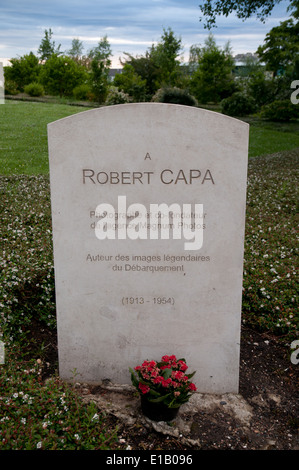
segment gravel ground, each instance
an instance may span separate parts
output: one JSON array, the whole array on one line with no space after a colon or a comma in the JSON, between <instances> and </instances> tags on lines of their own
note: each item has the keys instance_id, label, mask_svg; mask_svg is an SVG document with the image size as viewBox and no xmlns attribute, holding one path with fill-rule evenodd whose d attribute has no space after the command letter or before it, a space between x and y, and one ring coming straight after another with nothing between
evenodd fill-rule
<instances>
[{"instance_id":1,"label":"gravel ground","mask_svg":"<svg viewBox=\"0 0 299 470\"><path fill-rule=\"evenodd\" d=\"M99 386L77 385L78 391L86 401L92 400L97 402L99 409L106 414L111 427L118 426L119 449L138 450L289 450L299 450L299 438L298 434L299 418L298 410L299 396L299 365L294 365L290 359L290 352L266 334L261 334L246 328L242 328L240 372L240 387L238 395L208 396L198 394L194 401L181 408L178 419L169 424L151 422L140 413L139 399L130 387L119 388L112 384L103 384Z\"/></svg>"}]
</instances>

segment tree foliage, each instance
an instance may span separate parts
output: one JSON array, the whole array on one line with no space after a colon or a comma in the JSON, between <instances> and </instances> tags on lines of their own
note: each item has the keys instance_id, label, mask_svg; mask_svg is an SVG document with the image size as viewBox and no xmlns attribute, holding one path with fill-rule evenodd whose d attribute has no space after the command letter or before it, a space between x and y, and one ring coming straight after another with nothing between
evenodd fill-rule
<instances>
[{"instance_id":1,"label":"tree foliage","mask_svg":"<svg viewBox=\"0 0 299 470\"><path fill-rule=\"evenodd\" d=\"M247 0L243 1L239 0L231 1L233 0L226 0L222 1L218 0L204 0L200 2L199 7L202 13L200 20L205 22L203 27L210 29L216 25L216 18L222 15L226 17L232 13L236 13L237 17L243 20L243 21L255 15L263 23L271 14L275 6L281 2L281 0ZM288 10L292 12L292 16L298 19L299 13L299 0L289 0Z\"/></svg>"},{"instance_id":2,"label":"tree foliage","mask_svg":"<svg viewBox=\"0 0 299 470\"><path fill-rule=\"evenodd\" d=\"M275 5L281 2L281 0L244 0L246 1L237 0L233 1L229 0L219 1L221 0L205 0L200 2L199 6L203 16L200 19L205 21L204 27L209 28L216 25L216 17L221 15L226 16L236 12L237 17L243 20L245 20L254 15L263 22L271 13Z\"/></svg>"},{"instance_id":3,"label":"tree foliage","mask_svg":"<svg viewBox=\"0 0 299 470\"><path fill-rule=\"evenodd\" d=\"M159 69L157 65L153 60L151 53L153 47L147 50L143 56L134 56L125 52L126 57L125 61L122 63L124 70L126 65L128 65L132 67L136 75L143 81L145 81L145 97L148 97L148 100L153 95L158 88L157 83L159 80Z\"/></svg>"},{"instance_id":4,"label":"tree foliage","mask_svg":"<svg viewBox=\"0 0 299 470\"><path fill-rule=\"evenodd\" d=\"M24 87L29 84L33 82L37 82L39 77L40 67L38 58L31 51L30 53L18 58L11 59L11 66L5 68L5 80L10 81L15 83L17 88L20 92L24 91Z\"/></svg>"},{"instance_id":5,"label":"tree foliage","mask_svg":"<svg viewBox=\"0 0 299 470\"><path fill-rule=\"evenodd\" d=\"M106 67L109 67L111 64L111 60L110 58L112 54L112 52L107 36L105 36L98 41L98 45L90 50L88 56L91 60L96 59L96 60L104 62Z\"/></svg>"},{"instance_id":6,"label":"tree foliage","mask_svg":"<svg viewBox=\"0 0 299 470\"><path fill-rule=\"evenodd\" d=\"M182 47L180 38L177 38L171 28L168 28L168 30L162 30L164 31L160 41L159 41L157 45L152 47L151 52L151 56L154 63L159 71L159 86L162 85L174 86L176 83L179 71L180 60L178 60Z\"/></svg>"},{"instance_id":7,"label":"tree foliage","mask_svg":"<svg viewBox=\"0 0 299 470\"><path fill-rule=\"evenodd\" d=\"M108 93L109 75L109 70L111 65L111 61L110 57L112 53L109 42L106 35L99 42L97 46L89 52L89 57L91 61L90 65L91 69L90 74L91 85L95 98L98 103L104 103Z\"/></svg>"},{"instance_id":8,"label":"tree foliage","mask_svg":"<svg viewBox=\"0 0 299 470\"><path fill-rule=\"evenodd\" d=\"M214 102L218 102L230 95L236 90L232 74L234 63L228 43L224 49L218 47L212 34L211 33L205 42L205 46L202 48L197 47L196 51L197 63L197 69L193 72L190 85L191 91L198 101L202 103ZM194 48L193 53L196 52Z\"/></svg>"},{"instance_id":9,"label":"tree foliage","mask_svg":"<svg viewBox=\"0 0 299 470\"><path fill-rule=\"evenodd\" d=\"M78 39L79 38L74 38L72 41L72 46L70 50L68 51L68 55L73 58L76 62L80 61L83 54L83 48L84 50L83 42Z\"/></svg>"},{"instance_id":10,"label":"tree foliage","mask_svg":"<svg viewBox=\"0 0 299 470\"><path fill-rule=\"evenodd\" d=\"M267 34L263 45L258 48L257 52L261 60L266 63L267 69L272 71L276 77L279 71L284 71L290 67L298 57L299 51L299 22L292 18L280 23L280 25L271 29Z\"/></svg>"},{"instance_id":11,"label":"tree foliage","mask_svg":"<svg viewBox=\"0 0 299 470\"><path fill-rule=\"evenodd\" d=\"M235 12L238 18L245 20L254 15L256 15L261 21L265 21L265 18L270 15L275 5L279 3L282 0L253 0L255 1L247 0L243 1L237 0L233 1L229 0L220 1L216 0L205 0L200 3L199 7L203 15L200 20L204 18L206 22L204 27L209 28L216 25L216 17L222 15L227 17L230 14Z\"/></svg>"},{"instance_id":12,"label":"tree foliage","mask_svg":"<svg viewBox=\"0 0 299 470\"><path fill-rule=\"evenodd\" d=\"M44 85L46 92L56 95L57 94L61 96L65 95L68 96L72 95L73 89L78 85L86 80L86 72L84 68L76 63L73 59L67 56L58 56L57 54L53 54L42 67L40 75L40 82Z\"/></svg>"},{"instance_id":13,"label":"tree foliage","mask_svg":"<svg viewBox=\"0 0 299 470\"><path fill-rule=\"evenodd\" d=\"M51 27L49 30L45 30L45 35L41 42L41 43L38 50L38 54L40 58L40 60L47 60L53 55L59 55L63 53L60 50L61 45L60 43L56 49L55 41L52 40L53 31L52 33Z\"/></svg>"},{"instance_id":14,"label":"tree foliage","mask_svg":"<svg viewBox=\"0 0 299 470\"><path fill-rule=\"evenodd\" d=\"M134 101L139 102L146 100L146 79L142 79L140 75L137 74L134 68L131 64L126 63L123 68L122 73L116 74L114 81L114 85L122 91L132 97Z\"/></svg>"},{"instance_id":15,"label":"tree foliage","mask_svg":"<svg viewBox=\"0 0 299 470\"><path fill-rule=\"evenodd\" d=\"M145 95L150 100L157 90L164 86L177 86L181 79L182 72L180 66L180 62L179 57L182 50L182 46L181 39L177 37L169 27L167 30L163 29L163 33L159 41L156 45L154 44L147 50L143 56L134 57L126 52L125 54L127 58L122 65L129 65L133 68L135 73L132 77L136 82L136 75L140 77L141 81L145 81L146 86ZM124 71L127 73L128 69Z\"/></svg>"},{"instance_id":16,"label":"tree foliage","mask_svg":"<svg viewBox=\"0 0 299 470\"><path fill-rule=\"evenodd\" d=\"M5 73L6 94L14 94L24 91L24 87L31 84L26 90L32 94L38 92L39 84L43 85L47 94L71 96L80 100L92 100L102 104L113 103L150 101L154 99L169 102L181 102L195 98L199 104L218 103L234 94L233 99L227 102L227 106L235 108L233 112L241 112L250 97L254 99L255 105L259 108L276 100L284 100L290 98L290 83L298 78L299 62L299 44L298 35L299 0L292 0L289 5L293 17L270 30L258 51L259 59L255 56L244 55L247 61L241 75L235 66L229 43L223 48L218 47L212 34L208 36L203 46L196 44L190 47L189 64L182 64L182 40L169 28L163 30L160 40L147 49L144 55L134 57L126 52L122 72L115 76L114 83L109 78L112 51L107 36L103 37L96 46L83 55L83 43L78 39L73 39L71 48L67 54L62 54L52 39L53 33L51 29L47 30L39 48L40 58L31 53L20 58L11 59L11 66L4 69ZM237 10L240 17L245 18L256 12L259 7L270 14L272 4L278 2L218 2L207 1L201 3L201 8L215 17L221 11L224 15ZM275 72L272 78L265 74L265 63L267 69ZM208 10L213 4L216 8L214 12Z\"/></svg>"}]
</instances>

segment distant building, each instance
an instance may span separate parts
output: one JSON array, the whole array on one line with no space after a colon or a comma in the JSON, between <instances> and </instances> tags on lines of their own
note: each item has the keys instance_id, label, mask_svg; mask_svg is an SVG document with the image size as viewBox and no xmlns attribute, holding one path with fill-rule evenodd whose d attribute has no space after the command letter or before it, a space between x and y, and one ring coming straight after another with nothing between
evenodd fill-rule
<instances>
[{"instance_id":1,"label":"distant building","mask_svg":"<svg viewBox=\"0 0 299 470\"><path fill-rule=\"evenodd\" d=\"M253 53L247 52L249 53L244 53L238 54L234 56L234 59L236 63L240 63L245 64L249 62L258 61L259 59L258 55Z\"/></svg>"},{"instance_id":2,"label":"distant building","mask_svg":"<svg viewBox=\"0 0 299 470\"><path fill-rule=\"evenodd\" d=\"M4 64L3 65L3 67L8 66L12 65L11 64L10 59L6 58L0 58L0 63Z\"/></svg>"},{"instance_id":3,"label":"distant building","mask_svg":"<svg viewBox=\"0 0 299 470\"><path fill-rule=\"evenodd\" d=\"M243 54L238 54L233 57L235 64L235 66L233 70L233 73L235 77L247 77L249 73L254 65L259 65L260 67L264 67L263 63L259 62L259 58L257 54L249 53L245 53Z\"/></svg>"},{"instance_id":4,"label":"distant building","mask_svg":"<svg viewBox=\"0 0 299 470\"><path fill-rule=\"evenodd\" d=\"M121 74L122 72L122 68L110 68L108 78L109 76L109 81L113 81L116 74Z\"/></svg>"}]
</instances>

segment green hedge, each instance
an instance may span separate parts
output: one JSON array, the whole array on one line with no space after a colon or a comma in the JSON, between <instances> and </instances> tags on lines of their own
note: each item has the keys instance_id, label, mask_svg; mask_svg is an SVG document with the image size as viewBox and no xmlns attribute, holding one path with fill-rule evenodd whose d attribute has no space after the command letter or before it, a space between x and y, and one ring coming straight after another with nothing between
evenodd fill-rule
<instances>
[{"instance_id":1,"label":"green hedge","mask_svg":"<svg viewBox=\"0 0 299 470\"><path fill-rule=\"evenodd\" d=\"M250 96L239 92L237 92L232 95L221 102L221 109L222 113L231 116L245 116L253 113L257 111L257 106L254 99Z\"/></svg>"},{"instance_id":2,"label":"green hedge","mask_svg":"<svg viewBox=\"0 0 299 470\"><path fill-rule=\"evenodd\" d=\"M43 96L45 92L44 89L43 85L37 82L32 82L24 87L24 92L30 96L32 97L36 97Z\"/></svg>"},{"instance_id":3,"label":"green hedge","mask_svg":"<svg viewBox=\"0 0 299 470\"><path fill-rule=\"evenodd\" d=\"M158 90L154 96L153 95L152 101L156 102L178 104L192 106L197 106L197 101L194 96L190 95L188 91L175 87L166 87Z\"/></svg>"},{"instance_id":4,"label":"green hedge","mask_svg":"<svg viewBox=\"0 0 299 470\"><path fill-rule=\"evenodd\" d=\"M283 100L276 100L269 104L262 107L261 112L261 117L273 121L288 121L292 120L299 119L299 105L292 104L292 102L288 99Z\"/></svg>"}]
</instances>

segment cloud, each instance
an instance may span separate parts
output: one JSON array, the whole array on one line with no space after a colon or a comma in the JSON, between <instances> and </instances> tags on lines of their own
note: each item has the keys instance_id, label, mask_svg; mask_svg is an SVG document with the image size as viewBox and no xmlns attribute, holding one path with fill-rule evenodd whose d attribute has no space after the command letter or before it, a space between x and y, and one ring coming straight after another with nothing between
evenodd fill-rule
<instances>
[{"instance_id":1,"label":"cloud","mask_svg":"<svg viewBox=\"0 0 299 470\"><path fill-rule=\"evenodd\" d=\"M51 28L56 45L61 43L61 50L66 51L70 49L72 38L78 38L83 41L85 51L95 46L102 37L106 35L116 58L124 52L135 55L144 53L149 46L159 40L163 33L163 29L171 28L177 36L181 37L186 56L192 44L203 44L208 35L208 31L204 29L203 24L199 21L200 11L197 0L129 0L125 2L121 0L25 0L6 0L4 5L0 4L0 49L2 57L15 57L24 55L32 51L36 53L44 34L44 30ZM221 47L229 39L234 53L245 52L254 52L262 42L267 32L274 26L287 17L286 8L290 2L283 0L277 7L265 25L253 18L243 22L233 14L228 18L220 17L216 20L218 27L212 31L217 42Z\"/></svg>"}]
</instances>

